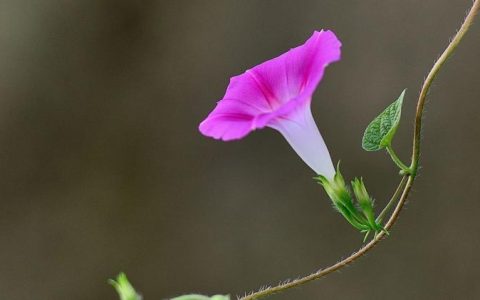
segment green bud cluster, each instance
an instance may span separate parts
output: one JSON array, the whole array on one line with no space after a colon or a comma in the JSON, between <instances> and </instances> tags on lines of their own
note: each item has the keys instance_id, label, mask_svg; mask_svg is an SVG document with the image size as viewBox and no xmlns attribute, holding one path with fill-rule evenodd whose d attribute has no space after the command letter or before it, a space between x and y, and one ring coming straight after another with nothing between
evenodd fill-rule
<instances>
[{"instance_id":1,"label":"green bud cluster","mask_svg":"<svg viewBox=\"0 0 480 300\"><path fill-rule=\"evenodd\" d=\"M336 173L332 181L321 175L315 178L323 187L331 200L332 200L333 206L353 227L366 234L365 239L367 238L369 233L372 232L377 233L384 230L380 223L376 221L374 210L374 201L369 195L362 179L355 178L351 183L354 197L345 182L338 165Z\"/></svg>"}]
</instances>

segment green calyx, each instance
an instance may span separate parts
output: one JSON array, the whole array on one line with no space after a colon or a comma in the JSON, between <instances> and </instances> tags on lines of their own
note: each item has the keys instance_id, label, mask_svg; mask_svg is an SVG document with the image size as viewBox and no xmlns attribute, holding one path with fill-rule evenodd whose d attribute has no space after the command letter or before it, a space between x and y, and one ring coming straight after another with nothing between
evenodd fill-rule
<instances>
[{"instance_id":1,"label":"green calyx","mask_svg":"<svg viewBox=\"0 0 480 300\"><path fill-rule=\"evenodd\" d=\"M111 279L110 278L109 282L116 290L120 298L120 300L142 300L142 298L135 290L128 280L126 275L124 273L120 273L115 280Z\"/></svg>"},{"instance_id":2,"label":"green calyx","mask_svg":"<svg viewBox=\"0 0 480 300\"><path fill-rule=\"evenodd\" d=\"M355 178L351 183L354 198L340 171L339 165L338 164L336 173L332 181L321 175L315 178L323 187L331 200L332 200L333 206L350 224L361 232L366 234L365 239L369 236L367 235L372 232L377 233L385 229L375 219L374 208L374 201L369 195L362 179Z\"/></svg>"}]
</instances>

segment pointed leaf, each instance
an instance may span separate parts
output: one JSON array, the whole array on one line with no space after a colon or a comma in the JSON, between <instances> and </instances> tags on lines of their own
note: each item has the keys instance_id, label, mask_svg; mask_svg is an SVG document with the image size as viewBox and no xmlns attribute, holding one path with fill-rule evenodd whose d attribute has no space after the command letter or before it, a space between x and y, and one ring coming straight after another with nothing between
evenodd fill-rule
<instances>
[{"instance_id":1,"label":"pointed leaf","mask_svg":"<svg viewBox=\"0 0 480 300\"><path fill-rule=\"evenodd\" d=\"M400 122L403 100L406 90L404 90L396 101L390 105L378 116L369 124L365 131L362 142L363 149L367 151L378 151L390 145Z\"/></svg>"}]
</instances>

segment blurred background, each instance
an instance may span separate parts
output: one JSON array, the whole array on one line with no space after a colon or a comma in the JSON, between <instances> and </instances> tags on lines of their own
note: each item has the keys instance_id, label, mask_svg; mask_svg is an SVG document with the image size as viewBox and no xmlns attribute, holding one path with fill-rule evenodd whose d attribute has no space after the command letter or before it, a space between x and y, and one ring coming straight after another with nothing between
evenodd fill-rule
<instances>
[{"instance_id":1,"label":"blurred background","mask_svg":"<svg viewBox=\"0 0 480 300\"><path fill-rule=\"evenodd\" d=\"M304 42L315 29L332 28L343 42L343 61L330 66L313 99L313 112L335 162L341 159L345 177L363 176L379 207L384 205L399 180L396 169L384 152L368 153L361 149L361 137L368 122L408 87L401 127L393 144L405 162L410 154L413 115L419 88L430 67L460 25L472 0L377 1L191 0L152 1L102 0L66 1L54 0L34 1L0 0L0 299L118 299L106 280L124 270L146 300L163 299L190 292L240 294L326 267L360 247L363 237L334 212L322 188L311 179L312 173L277 132L268 129L256 132L239 142L223 143L200 136L196 127L223 95L230 77ZM478 277L480 265L479 174L480 26L477 22L436 80L431 93L425 119L422 169L408 203L390 238L352 266L319 281L271 298L276 299L479 299Z\"/></svg>"}]
</instances>

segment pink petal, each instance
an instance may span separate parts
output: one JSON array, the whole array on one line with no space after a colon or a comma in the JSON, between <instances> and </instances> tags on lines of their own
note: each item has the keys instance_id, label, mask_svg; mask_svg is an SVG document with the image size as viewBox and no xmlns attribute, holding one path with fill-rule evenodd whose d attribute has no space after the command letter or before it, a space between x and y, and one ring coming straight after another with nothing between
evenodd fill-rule
<instances>
[{"instance_id":1,"label":"pink petal","mask_svg":"<svg viewBox=\"0 0 480 300\"><path fill-rule=\"evenodd\" d=\"M341 43L332 31L317 31L302 45L292 49L278 57L267 61L253 68L238 76L232 77L224 97L218 102L216 107L199 126L200 131L207 136L226 141L243 138L251 131L267 126L278 130L287 140L303 160L316 172L330 178L336 173L326 146L313 119L310 108L311 97L322 78L326 67L331 63L339 60Z\"/></svg>"},{"instance_id":2,"label":"pink petal","mask_svg":"<svg viewBox=\"0 0 480 300\"><path fill-rule=\"evenodd\" d=\"M297 106L302 106L305 101L310 101L311 96L322 77L326 66L330 63L339 60L341 43L331 31L317 31L307 40L304 45L294 48L278 57L267 61L253 68L238 76L232 77L224 97L208 117L199 127L202 134L218 139L227 140L240 139L255 129L263 128L272 118L287 114ZM234 128L237 122L240 128Z\"/></svg>"},{"instance_id":3,"label":"pink petal","mask_svg":"<svg viewBox=\"0 0 480 300\"><path fill-rule=\"evenodd\" d=\"M240 139L246 136L251 130L251 119L249 116L239 115L219 115L208 119L201 123L200 130L204 135L209 136L216 139L220 139L226 141Z\"/></svg>"},{"instance_id":4,"label":"pink petal","mask_svg":"<svg viewBox=\"0 0 480 300\"><path fill-rule=\"evenodd\" d=\"M257 109L246 102L224 99L219 102L215 110L200 124L199 129L203 135L226 141L243 138L245 136L252 130L252 121L257 113Z\"/></svg>"},{"instance_id":5,"label":"pink petal","mask_svg":"<svg viewBox=\"0 0 480 300\"><path fill-rule=\"evenodd\" d=\"M287 53L286 66L290 93L297 96L301 94L304 96L310 97L319 83L323 76L325 68L331 63L339 60L341 43L332 31L316 31L308 41L303 45L293 49Z\"/></svg>"},{"instance_id":6,"label":"pink petal","mask_svg":"<svg viewBox=\"0 0 480 300\"><path fill-rule=\"evenodd\" d=\"M275 129L280 132L299 156L316 174L320 174L332 180L336 172L327 147L316 125L311 112L310 106L307 105L290 112L289 117L278 118L272 121L268 126Z\"/></svg>"}]
</instances>

